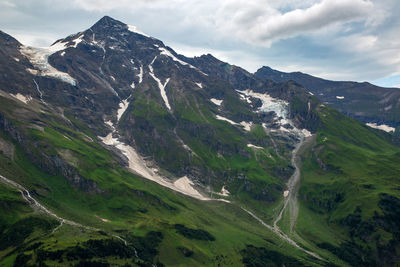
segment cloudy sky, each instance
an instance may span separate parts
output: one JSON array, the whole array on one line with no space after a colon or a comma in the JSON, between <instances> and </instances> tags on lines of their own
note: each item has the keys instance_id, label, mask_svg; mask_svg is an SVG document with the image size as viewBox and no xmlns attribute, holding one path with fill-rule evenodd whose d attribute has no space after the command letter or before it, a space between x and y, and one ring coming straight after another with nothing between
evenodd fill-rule
<instances>
[{"instance_id":1,"label":"cloudy sky","mask_svg":"<svg viewBox=\"0 0 400 267\"><path fill-rule=\"evenodd\" d=\"M163 41L178 52L188 56L193 56L210 53L223 60L242 67L252 72L264 65L283 71L301 71L328 79L341 80L369 81L378 85L400 87L400 15L400 0L394 0L67 0L0 0L0 29L12 35L24 44L35 46L48 46L57 39L87 29L104 15L108 15L128 24L135 25L142 31Z\"/></svg>"}]
</instances>

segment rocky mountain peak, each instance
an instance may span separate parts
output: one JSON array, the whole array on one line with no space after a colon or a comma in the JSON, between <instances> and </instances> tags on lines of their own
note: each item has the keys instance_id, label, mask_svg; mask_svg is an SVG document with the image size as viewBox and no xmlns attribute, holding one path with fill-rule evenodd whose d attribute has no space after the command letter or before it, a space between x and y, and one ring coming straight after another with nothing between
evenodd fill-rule
<instances>
[{"instance_id":1,"label":"rocky mountain peak","mask_svg":"<svg viewBox=\"0 0 400 267\"><path fill-rule=\"evenodd\" d=\"M124 31L128 29L127 25L126 24L112 18L108 16L105 16L102 18L92 26L89 30L94 32L97 33L107 32L114 31Z\"/></svg>"}]
</instances>

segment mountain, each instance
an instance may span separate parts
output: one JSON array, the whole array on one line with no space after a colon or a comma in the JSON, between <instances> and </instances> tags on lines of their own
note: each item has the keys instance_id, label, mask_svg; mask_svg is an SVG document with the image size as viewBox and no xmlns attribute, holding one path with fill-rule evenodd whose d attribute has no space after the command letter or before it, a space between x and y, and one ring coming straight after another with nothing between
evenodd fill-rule
<instances>
[{"instance_id":1,"label":"mountain","mask_svg":"<svg viewBox=\"0 0 400 267\"><path fill-rule=\"evenodd\" d=\"M340 113L321 102L296 82L276 82L260 78L241 68L219 60L211 55L190 58L180 55L160 41L106 15L89 29L59 40L47 48L26 47L4 32L0 34L0 231L0 264L6 266L151 266L175 265L194 266L243 266L288 265L305 266L393 265L398 262L399 234L397 223L400 205L398 195L400 149L390 134L369 127Z\"/></svg>"},{"instance_id":2,"label":"mountain","mask_svg":"<svg viewBox=\"0 0 400 267\"><path fill-rule=\"evenodd\" d=\"M286 73L275 70L268 67L261 67L254 75L262 80L272 80L276 82L294 81L306 88L321 101L337 109L343 113L363 122L368 123L373 123L377 125L384 124L396 129L400 124L400 94L399 88L385 88L373 85L367 82L362 83L347 81L332 81L323 79L299 72Z\"/></svg>"}]
</instances>

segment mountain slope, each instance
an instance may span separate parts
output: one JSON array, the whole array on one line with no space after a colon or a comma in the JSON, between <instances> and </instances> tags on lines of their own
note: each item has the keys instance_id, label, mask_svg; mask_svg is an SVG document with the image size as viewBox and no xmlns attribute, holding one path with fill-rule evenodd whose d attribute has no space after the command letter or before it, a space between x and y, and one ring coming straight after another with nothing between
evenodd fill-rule
<instances>
[{"instance_id":1,"label":"mountain slope","mask_svg":"<svg viewBox=\"0 0 400 267\"><path fill-rule=\"evenodd\" d=\"M384 124L396 127L400 125L400 101L400 90L396 88L384 88L376 86L366 82L361 83L346 81L332 81L323 79L299 72L288 73L282 72L266 67L261 67L254 75L263 80L272 80L276 82L283 82L292 80L302 85L319 99L323 102L337 109L343 113L366 123L375 123L379 125Z\"/></svg>"},{"instance_id":2,"label":"mountain slope","mask_svg":"<svg viewBox=\"0 0 400 267\"><path fill-rule=\"evenodd\" d=\"M286 231L286 209L278 230L272 227L282 207L287 188L285 184L294 172L292 153L305 137L327 135L333 146L346 147L356 155L362 148L369 153L376 147L369 147L367 142L376 143L395 156L398 150L388 136L363 126L362 136L351 139L343 133L359 131L361 126L332 111L326 113L317 98L309 94L306 89L293 82L277 83L263 80L238 67L220 61L210 55L190 59L177 54L161 42L140 32L135 28L106 16L89 29L57 41L51 47L38 49L24 46L2 32L0 42L1 64L0 121L0 173L4 178L18 183L29 191L18 197L18 187L1 183L1 208L16 207L0 216L2 235L9 241L22 229L27 229L16 242L7 244L0 252L0 261L2 265L45 264L52 266L100 264L106 265L173 265L178 262L183 265L254 265L261 264L321 266L330 263L342 266L350 265L349 258L321 247L321 243L337 246L351 237L339 220L351 214L358 204L351 194L344 195L348 206L334 221L337 228L326 227L327 217L315 223L316 227L330 233L341 233L338 241L322 235L320 239L301 229L304 218L317 218L314 202L302 202L297 225L298 236ZM312 178L317 170L304 168L304 182L300 193L324 199ZM377 186L380 177L375 172L383 163L371 156L369 160L372 186ZM374 255L367 263L392 262L393 251L388 251L386 256ZM370 209L379 211L379 202L372 192ZM346 132L338 133L338 118L346 123ZM345 183L355 177L351 174L339 178ZM58 216L47 214L36 201ZM380 192L395 195L390 188L383 188ZM346 144L350 142L359 142L360 149ZM392 157L388 164L394 166L399 158ZM334 170L328 169L326 176L334 175ZM304 166L310 164L306 152ZM382 226L377 231L391 231ZM332 164L343 165L334 158ZM391 197L385 202L396 203ZM368 142L361 141L365 136L369 137ZM358 188L355 182L349 189ZM389 176L396 184L397 178Z\"/></svg>"},{"instance_id":3,"label":"mountain slope","mask_svg":"<svg viewBox=\"0 0 400 267\"><path fill-rule=\"evenodd\" d=\"M380 136L370 131L367 127L352 119L347 118L338 112L322 105L319 111L322 116L322 126L318 132L315 144L304 156L302 173L303 181L299 197L307 217L310 218L312 213L316 217L322 218L326 221L328 226L342 233L342 238L339 234L334 238L318 231L317 222L313 227L309 219L301 218L298 227L300 233L307 239L312 236L318 246L335 254L352 265L376 266L374 265L389 266L395 265L398 261L399 231L397 224L399 205L399 175L400 150L398 146L392 146L390 135Z\"/></svg>"}]
</instances>

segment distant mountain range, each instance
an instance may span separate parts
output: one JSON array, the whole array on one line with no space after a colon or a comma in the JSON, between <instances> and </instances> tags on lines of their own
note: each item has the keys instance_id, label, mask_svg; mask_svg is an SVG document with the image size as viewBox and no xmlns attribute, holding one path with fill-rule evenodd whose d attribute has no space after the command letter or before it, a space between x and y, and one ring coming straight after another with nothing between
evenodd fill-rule
<instances>
[{"instance_id":1,"label":"distant mountain range","mask_svg":"<svg viewBox=\"0 0 400 267\"><path fill-rule=\"evenodd\" d=\"M264 67L252 74L241 68L219 60L210 54L192 58L180 55L161 41L140 32L137 28L105 16L88 29L59 40L46 49L25 46L6 33L0 31L0 266L328 266L392 266L398 263L400 202L399 193L400 154L399 139L389 131L399 126L399 91L366 84L327 81L300 73L286 74ZM385 124L390 133L369 127L365 123L375 127Z\"/></svg>"},{"instance_id":2,"label":"distant mountain range","mask_svg":"<svg viewBox=\"0 0 400 267\"><path fill-rule=\"evenodd\" d=\"M348 81L332 81L323 79L299 72L286 73L266 67L261 67L255 74L256 77L263 80L271 80L277 82L284 82L292 80L305 87L310 92L323 102L337 109L343 113L366 123L374 123L380 125L384 124L397 128L400 124L400 88L385 88L376 86L366 82L361 83Z\"/></svg>"}]
</instances>

